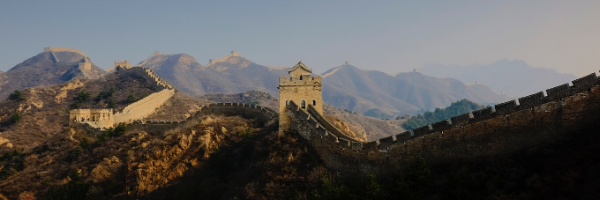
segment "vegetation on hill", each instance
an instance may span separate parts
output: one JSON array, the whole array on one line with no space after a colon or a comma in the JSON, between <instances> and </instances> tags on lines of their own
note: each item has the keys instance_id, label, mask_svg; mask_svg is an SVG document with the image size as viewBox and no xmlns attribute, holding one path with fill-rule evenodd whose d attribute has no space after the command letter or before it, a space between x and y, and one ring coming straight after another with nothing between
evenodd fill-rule
<instances>
[{"instance_id":1,"label":"vegetation on hill","mask_svg":"<svg viewBox=\"0 0 600 200\"><path fill-rule=\"evenodd\" d=\"M417 128L436 122L442 121L450 118L456 116L480 109L485 107L483 106L465 99L452 103L449 107L439 109L441 108L436 108L435 111L431 112L428 111L421 115L414 116L407 120L404 126L406 129L411 130Z\"/></svg>"},{"instance_id":2,"label":"vegetation on hill","mask_svg":"<svg viewBox=\"0 0 600 200\"><path fill-rule=\"evenodd\" d=\"M14 91L14 92L10 94L8 98L11 100L21 101L26 100L25 96L23 95L21 91L17 90Z\"/></svg>"}]
</instances>

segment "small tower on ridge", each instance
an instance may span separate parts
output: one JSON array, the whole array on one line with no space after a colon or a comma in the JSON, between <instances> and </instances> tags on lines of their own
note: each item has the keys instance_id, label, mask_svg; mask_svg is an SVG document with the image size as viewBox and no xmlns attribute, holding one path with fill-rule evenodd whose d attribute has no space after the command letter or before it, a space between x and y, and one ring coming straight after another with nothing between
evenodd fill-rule
<instances>
[{"instance_id":1,"label":"small tower on ridge","mask_svg":"<svg viewBox=\"0 0 600 200\"><path fill-rule=\"evenodd\" d=\"M283 76L279 78L279 117L280 115L279 124L279 133L281 134L288 129L292 119L286 114L288 104L292 101L301 109L308 109L311 107L322 116L323 112L321 76L312 77L312 70L306 66L301 62L300 62L289 71L289 76Z\"/></svg>"}]
</instances>

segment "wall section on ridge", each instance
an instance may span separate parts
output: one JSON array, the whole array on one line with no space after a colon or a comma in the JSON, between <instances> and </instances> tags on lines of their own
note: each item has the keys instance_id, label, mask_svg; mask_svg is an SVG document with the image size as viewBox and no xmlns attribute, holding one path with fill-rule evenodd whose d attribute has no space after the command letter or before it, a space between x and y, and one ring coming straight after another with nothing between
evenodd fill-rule
<instances>
[{"instance_id":1,"label":"wall section on ridge","mask_svg":"<svg viewBox=\"0 0 600 200\"><path fill-rule=\"evenodd\" d=\"M497 105L495 110L490 107L473 112L473 117L467 114L454 118L451 125L448 121L439 122L416 129L414 133L408 132L366 143L361 143L332 134L336 131L321 123L309 112L309 117L300 109L288 109L285 114L292 118L291 129L297 132L309 141L329 168L346 172L390 174L406 168L415 155L421 155L429 163L437 163L463 159L471 159L476 157L510 153L540 145L562 140L566 137L577 137L577 135L569 135L564 133L572 133L584 127L592 125L600 119L600 86L593 86L598 84L598 78L590 75L583 78L580 82L574 81L574 85L566 87L562 86L560 90L548 91L549 96L544 97L542 93L537 93L523 98L523 103L519 105L512 101ZM294 102L289 107L298 107Z\"/></svg>"}]
</instances>

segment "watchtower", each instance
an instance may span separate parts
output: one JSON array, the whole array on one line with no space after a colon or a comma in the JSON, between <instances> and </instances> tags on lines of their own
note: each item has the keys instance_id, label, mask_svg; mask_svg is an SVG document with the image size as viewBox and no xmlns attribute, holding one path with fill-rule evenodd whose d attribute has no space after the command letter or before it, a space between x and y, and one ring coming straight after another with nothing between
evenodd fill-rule
<instances>
[{"instance_id":1,"label":"watchtower","mask_svg":"<svg viewBox=\"0 0 600 200\"><path fill-rule=\"evenodd\" d=\"M288 105L290 101L294 101L298 105L300 109L307 109L310 104L321 116L323 113L322 88L320 76L313 77L311 74L312 70L306 66L301 62L300 62L289 71L289 77L283 76L279 78L279 109L280 113L279 124L279 129L280 135L284 131L288 129L292 119L285 113L287 109L286 105Z\"/></svg>"},{"instance_id":2,"label":"watchtower","mask_svg":"<svg viewBox=\"0 0 600 200\"><path fill-rule=\"evenodd\" d=\"M121 69L128 69L132 68L131 65L128 61L129 60L126 60L122 62L120 61L115 61L115 68L118 72Z\"/></svg>"}]
</instances>

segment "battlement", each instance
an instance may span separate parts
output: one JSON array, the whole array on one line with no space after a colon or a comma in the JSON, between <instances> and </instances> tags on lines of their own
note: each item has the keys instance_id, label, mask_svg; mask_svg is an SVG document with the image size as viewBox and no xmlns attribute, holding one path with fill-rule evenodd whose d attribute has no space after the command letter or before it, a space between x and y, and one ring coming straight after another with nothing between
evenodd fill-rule
<instances>
[{"instance_id":1,"label":"battlement","mask_svg":"<svg viewBox=\"0 0 600 200\"><path fill-rule=\"evenodd\" d=\"M118 69L117 73L125 75L132 75L144 78L153 85L155 90L172 89L173 89L173 86L165 80L161 78L152 71L152 69L145 68L137 66L133 67L127 68L116 68Z\"/></svg>"},{"instance_id":2,"label":"battlement","mask_svg":"<svg viewBox=\"0 0 600 200\"><path fill-rule=\"evenodd\" d=\"M131 64L127 61L129 60L124 60L126 61L116 61L114 62L114 66L117 71L126 69L130 69L132 68Z\"/></svg>"},{"instance_id":3,"label":"battlement","mask_svg":"<svg viewBox=\"0 0 600 200\"><path fill-rule=\"evenodd\" d=\"M113 109L74 109L70 111L69 120L69 124L72 125L76 123L84 123L88 124L93 127L103 129L113 127Z\"/></svg>"},{"instance_id":4,"label":"battlement","mask_svg":"<svg viewBox=\"0 0 600 200\"><path fill-rule=\"evenodd\" d=\"M314 77L311 74L312 70L306 66L301 61L289 71L289 77L285 76L279 78L279 113L285 113L290 107L288 106L293 106L293 109L299 108L301 110L310 109L306 111L315 113L317 114L312 116L321 116L323 112L322 87L320 76ZM290 124L292 124L291 119L288 115L280 115L279 124L280 128L279 132L280 134L289 129ZM342 136L341 132L336 132L340 137ZM328 123L323 123L326 125L331 125ZM300 114L304 114L301 111Z\"/></svg>"},{"instance_id":5,"label":"battlement","mask_svg":"<svg viewBox=\"0 0 600 200\"><path fill-rule=\"evenodd\" d=\"M303 75L299 77L280 77L279 79L279 83L280 87L283 86L320 86L321 84L321 77L319 76L314 77L310 75Z\"/></svg>"},{"instance_id":6,"label":"battlement","mask_svg":"<svg viewBox=\"0 0 600 200\"><path fill-rule=\"evenodd\" d=\"M565 84L546 90L546 95L542 92L535 93L518 99L509 101L461 115L391 136L368 142L360 142L348 137L332 126L309 106L307 110L300 109L296 102L292 101L287 105L287 115L292 117L290 128L295 130L310 142L324 160L327 166L337 170L352 172L363 172L362 167L368 168L370 173L392 172L405 168L414 155L420 155L428 161L433 163L445 160L465 158L511 152L555 139L580 128L587 124L594 124L600 119L600 115L597 111L600 107L597 103L600 99L600 80L594 73L590 75L574 80L572 86Z\"/></svg>"},{"instance_id":7,"label":"battlement","mask_svg":"<svg viewBox=\"0 0 600 200\"><path fill-rule=\"evenodd\" d=\"M88 57L83 52L77 49L70 48L64 47L57 47L49 46L51 47L46 47L44 48L44 52L48 52L52 51L57 52L71 52L80 54L84 56L84 57Z\"/></svg>"}]
</instances>

